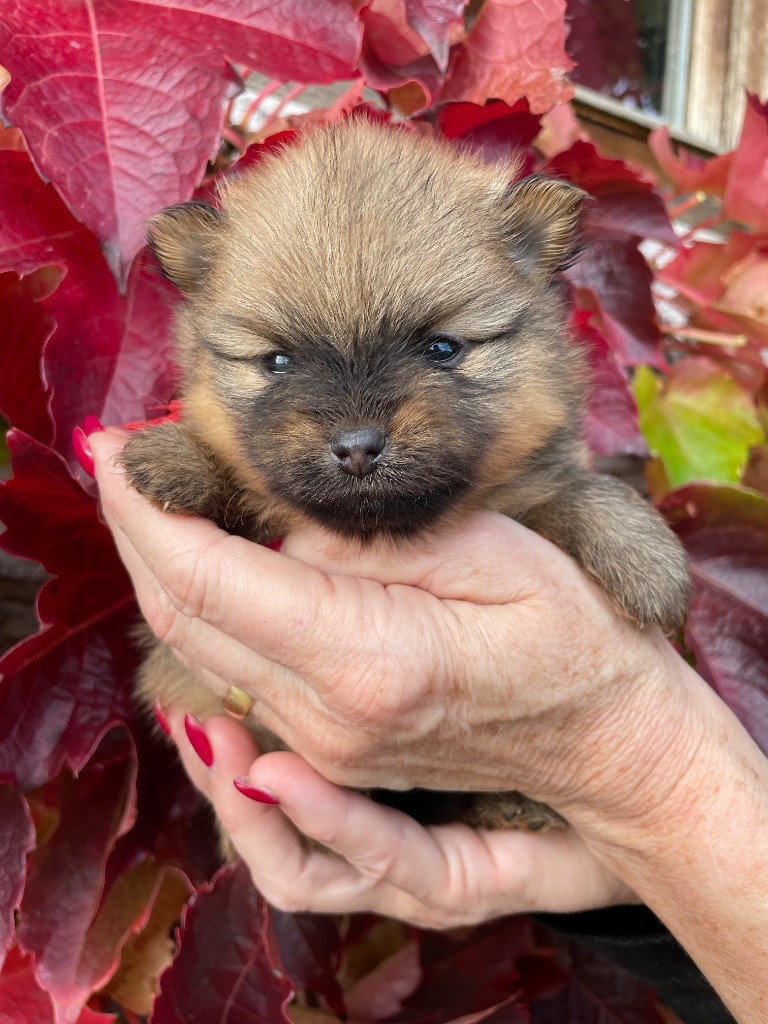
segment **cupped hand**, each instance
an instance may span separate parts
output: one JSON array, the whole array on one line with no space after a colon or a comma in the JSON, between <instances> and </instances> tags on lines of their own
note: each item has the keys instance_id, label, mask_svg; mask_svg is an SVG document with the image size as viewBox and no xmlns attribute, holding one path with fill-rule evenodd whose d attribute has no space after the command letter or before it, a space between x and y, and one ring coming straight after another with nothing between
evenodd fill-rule
<instances>
[{"instance_id":1,"label":"cupped hand","mask_svg":"<svg viewBox=\"0 0 768 1024\"><path fill-rule=\"evenodd\" d=\"M411 544L345 545L316 530L289 535L280 554L222 532L208 521L163 515L130 488L115 461L125 437L110 431L92 437L103 509L149 625L220 696L232 682L253 693L256 716L326 779L344 786L460 790L519 790L552 804L568 818L638 794L648 751L636 747L660 716L659 703L674 698L665 682L669 653L661 635L639 633L617 617L601 593L560 550L511 520L482 512L460 526ZM674 737L665 737L665 756L674 748Z\"/></svg>"},{"instance_id":2,"label":"cupped hand","mask_svg":"<svg viewBox=\"0 0 768 1024\"><path fill-rule=\"evenodd\" d=\"M227 716L207 719L205 727L214 760L208 769L191 747L183 727L183 712L172 712L169 723L189 776L210 801L262 894L274 907L293 912L345 913L369 911L391 916L423 927L445 929L511 913L543 911L566 912L637 901L631 890L592 855L576 831L556 831L535 835L518 832L478 832L463 824L424 828L405 815L327 781L298 756L287 752L259 755L249 731ZM235 777L261 796L278 800L277 804L251 800L232 785ZM308 846L299 832L335 852L335 856Z\"/></svg>"}]
</instances>

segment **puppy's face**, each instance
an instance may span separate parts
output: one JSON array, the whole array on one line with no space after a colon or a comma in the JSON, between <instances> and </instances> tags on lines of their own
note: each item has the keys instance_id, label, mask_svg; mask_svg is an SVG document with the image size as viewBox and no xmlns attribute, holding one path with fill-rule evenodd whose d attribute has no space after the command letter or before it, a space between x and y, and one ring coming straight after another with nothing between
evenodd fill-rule
<instances>
[{"instance_id":1,"label":"puppy's face","mask_svg":"<svg viewBox=\"0 0 768 1024\"><path fill-rule=\"evenodd\" d=\"M406 535L434 524L446 511L513 477L573 414L578 388L567 354L560 306L549 279L571 251L581 193L566 184L535 178L509 188L506 173L416 137L359 122L315 132L228 187L219 212L195 203L165 211L150 227L150 238L164 269L189 297L181 325L186 340L184 410L238 475L255 490L340 533L364 537L379 533Z\"/></svg>"}]
</instances>

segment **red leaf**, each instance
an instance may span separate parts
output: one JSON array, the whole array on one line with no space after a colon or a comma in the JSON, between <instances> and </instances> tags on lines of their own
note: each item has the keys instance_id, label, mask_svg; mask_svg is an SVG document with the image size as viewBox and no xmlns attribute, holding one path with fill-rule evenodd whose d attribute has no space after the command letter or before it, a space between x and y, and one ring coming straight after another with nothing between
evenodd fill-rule
<instances>
[{"instance_id":1,"label":"red leaf","mask_svg":"<svg viewBox=\"0 0 768 1024\"><path fill-rule=\"evenodd\" d=\"M459 938L449 933L425 933L423 937L422 960L423 981L415 993L404 1001L404 1009L411 1014L421 1014L436 1024L447 1024L466 1015L481 1014L477 1019L486 1020L485 1013L513 1002L522 1002L526 982L521 969L521 961L542 946L535 938L531 923L527 918L518 917L492 922L474 929L470 935ZM563 979L562 970L550 958L547 970L537 976L537 987L543 984L546 991L559 986ZM510 1007L501 1014L500 1020L525 1021L529 1018L521 1007Z\"/></svg>"},{"instance_id":2,"label":"red leaf","mask_svg":"<svg viewBox=\"0 0 768 1024\"><path fill-rule=\"evenodd\" d=\"M16 947L10 951L0 975L0 1024L56 1024L53 1006L50 997L40 986L35 976L33 959Z\"/></svg>"},{"instance_id":3,"label":"red leaf","mask_svg":"<svg viewBox=\"0 0 768 1024\"><path fill-rule=\"evenodd\" d=\"M554 107L541 118L541 131L535 142L536 150L546 159L550 159L558 154L571 147L577 140L588 141L588 135L576 116L572 103L564 103Z\"/></svg>"},{"instance_id":4,"label":"red leaf","mask_svg":"<svg viewBox=\"0 0 768 1024\"><path fill-rule=\"evenodd\" d=\"M14 273L0 274L0 321L4 326L0 339L0 366L13 366L14 372L0 374L0 409L8 422L46 445L51 443L53 436L53 425L48 407L48 388L41 378L44 346L55 328L55 321L39 303L39 299L48 294L58 283L59 273L51 268L42 268L21 279Z\"/></svg>"},{"instance_id":5,"label":"red leaf","mask_svg":"<svg viewBox=\"0 0 768 1024\"><path fill-rule=\"evenodd\" d=\"M745 116L740 140L732 156L732 163L724 196L723 209L727 216L744 223L757 231L768 231L768 102L762 105L757 96L748 92Z\"/></svg>"},{"instance_id":6,"label":"red leaf","mask_svg":"<svg viewBox=\"0 0 768 1024\"><path fill-rule=\"evenodd\" d=\"M691 562L694 590L687 623L686 640L696 657L696 667L738 716L764 751L768 752L768 497L738 487L702 483L686 486L669 494L661 507L683 541Z\"/></svg>"},{"instance_id":7,"label":"red leaf","mask_svg":"<svg viewBox=\"0 0 768 1024\"><path fill-rule=\"evenodd\" d=\"M290 1022L285 1010L293 995L293 986L285 974L277 951L269 942L269 908L253 886L246 867L240 861L221 870L210 885L202 887L186 908L179 933L179 950L171 966L161 977L159 994L150 1019L153 1024L210 1024L216 1020L228 1024L277 1024L281 1021Z\"/></svg>"},{"instance_id":8,"label":"red leaf","mask_svg":"<svg viewBox=\"0 0 768 1024\"><path fill-rule=\"evenodd\" d=\"M70 256L68 276L44 304L56 320L57 328L45 348L44 369L51 391L50 406L55 426L54 446L76 467L71 446L71 431L87 415L94 415L108 425L152 419L166 408L175 387L175 369L171 359L172 345L171 323L175 290L162 278L146 253L136 259L128 279L126 296L120 295L91 239L82 249Z\"/></svg>"},{"instance_id":9,"label":"red leaf","mask_svg":"<svg viewBox=\"0 0 768 1024\"><path fill-rule=\"evenodd\" d=\"M585 422L585 432L591 451L598 456L629 455L647 456L648 450L639 430L636 404L625 374L600 331L596 328L593 317L583 311L577 311L575 317L576 338L586 350L590 375L590 391Z\"/></svg>"},{"instance_id":10,"label":"red leaf","mask_svg":"<svg viewBox=\"0 0 768 1024\"><path fill-rule=\"evenodd\" d=\"M66 776L59 783L59 822L52 835L30 858L29 876L22 902L18 932L20 947L35 956L35 975L53 1000L61 1024L74 1024L92 990L104 980L104 962L115 955L114 943L102 943L98 934L92 939L89 934L102 899L107 858L117 838L131 826L134 815L135 751L124 735L119 741L109 742L101 752L104 760L87 765L76 780Z\"/></svg>"},{"instance_id":11,"label":"red leaf","mask_svg":"<svg viewBox=\"0 0 768 1024\"><path fill-rule=\"evenodd\" d=\"M309 989L323 996L332 1010L340 1015L345 1012L344 999L335 976L339 963L341 940L339 919L326 915L290 914L271 909L268 918L268 941L270 948L277 949L284 970L296 988Z\"/></svg>"},{"instance_id":12,"label":"red leaf","mask_svg":"<svg viewBox=\"0 0 768 1024\"><path fill-rule=\"evenodd\" d=\"M522 173L528 173L532 168L532 157L526 151L540 130L540 117L530 113L527 101L523 99L511 106L502 101L491 101L482 106L471 103L449 103L436 108L436 126L443 137L481 155L487 161L508 161L512 167L522 154L527 162Z\"/></svg>"},{"instance_id":13,"label":"red leaf","mask_svg":"<svg viewBox=\"0 0 768 1024\"><path fill-rule=\"evenodd\" d=\"M22 129L40 172L53 181L70 208L97 235L111 268L122 283L143 240L145 220L161 207L189 198L216 146L223 117L222 101L232 91L234 79L224 58L253 67L273 78L323 83L353 77L361 35L353 8L344 0L328 0L319 6L300 0L277 0L269 5L249 0L234 7L225 0L170 2L166 0L121 0L115 3L60 0L12 0L6 7L0 47L12 79L2 95L5 117Z\"/></svg>"},{"instance_id":14,"label":"red leaf","mask_svg":"<svg viewBox=\"0 0 768 1024\"><path fill-rule=\"evenodd\" d=\"M111 725L129 719L132 713L131 692L137 652L128 635L136 616L130 584L115 553L110 534L99 519L95 502L83 492L57 454L15 430L8 437L15 476L0 487L0 515L7 526L1 545L10 552L39 560L56 578L45 585L38 599L38 614L43 624L41 631L10 650L0 662L0 778L28 788L39 785L56 776L65 763L76 771L85 763L102 735Z\"/></svg>"},{"instance_id":15,"label":"red leaf","mask_svg":"<svg viewBox=\"0 0 768 1024\"><path fill-rule=\"evenodd\" d=\"M755 244L754 236L743 232L733 231L725 244L699 241L681 248L672 260L658 271L659 279L674 288L695 307L710 305L719 299L725 290L724 277L733 265L748 256Z\"/></svg>"},{"instance_id":16,"label":"red leaf","mask_svg":"<svg viewBox=\"0 0 768 1024\"><path fill-rule=\"evenodd\" d=\"M20 904L26 877L26 855L35 847L35 831L25 799L20 793L6 785L0 788L0 968L14 940L15 928L15 914Z\"/></svg>"},{"instance_id":17,"label":"red leaf","mask_svg":"<svg viewBox=\"0 0 768 1024\"><path fill-rule=\"evenodd\" d=\"M440 71L444 73L447 69L452 30L463 27L462 13L469 0L405 0L405 7L408 21L427 43Z\"/></svg>"},{"instance_id":18,"label":"red leaf","mask_svg":"<svg viewBox=\"0 0 768 1024\"><path fill-rule=\"evenodd\" d=\"M633 238L592 238L587 244L587 248L574 265L564 272L567 279L586 293L578 301L587 308L599 311L603 334L611 350L622 366L629 367L644 364L663 370L665 362L659 347L661 341L651 289L653 274Z\"/></svg>"},{"instance_id":19,"label":"red leaf","mask_svg":"<svg viewBox=\"0 0 768 1024\"><path fill-rule=\"evenodd\" d=\"M568 179L586 191L597 201L586 209L586 227L590 234L608 235L613 233L638 239L653 238L675 246L677 240L662 198L653 185L623 161L602 157L593 143L579 140L567 150L558 154L542 167L543 172Z\"/></svg>"},{"instance_id":20,"label":"red leaf","mask_svg":"<svg viewBox=\"0 0 768 1024\"><path fill-rule=\"evenodd\" d=\"M361 18L364 28L360 67L369 86L384 93L410 83L416 83L424 93L424 107L432 102L439 91L443 80L440 70L424 39L407 24L405 0L372 0L361 10Z\"/></svg>"},{"instance_id":21,"label":"red leaf","mask_svg":"<svg viewBox=\"0 0 768 1024\"><path fill-rule=\"evenodd\" d=\"M88 414L96 416L108 424L149 419L166 406L173 389L174 374L170 356L170 322L175 292L145 257L135 262L128 283L127 295L121 297L90 232L76 224L53 189L38 177L27 153L17 148L0 150L0 213L13 226L1 266L28 272L52 263L67 271L57 288L53 272L39 270L33 279L26 279L0 299L0 310L7 308L12 328L0 347L0 355L29 331L19 349L25 354L12 384L0 385L0 404L14 424L46 443L52 443L76 466L71 447L71 431Z\"/></svg>"},{"instance_id":22,"label":"red leaf","mask_svg":"<svg viewBox=\"0 0 768 1024\"><path fill-rule=\"evenodd\" d=\"M631 366L642 363L663 367L663 360L659 351L661 336L657 326L651 288L653 273L637 247L640 240L651 237L675 245L676 239L662 200L651 184L621 161L602 158L592 143L577 141L570 149L554 157L541 169L546 173L566 178L586 190L596 202L586 208L583 223L585 250L566 274L573 285L592 291L600 310L606 339L622 365Z\"/></svg>"},{"instance_id":23,"label":"red leaf","mask_svg":"<svg viewBox=\"0 0 768 1024\"><path fill-rule=\"evenodd\" d=\"M733 154L727 153L708 160L701 158L681 147L676 156L672 149L668 128L665 126L652 130L649 136L648 143L662 170L672 182L676 192L681 193L704 191L714 195L723 195L731 168Z\"/></svg>"},{"instance_id":24,"label":"red leaf","mask_svg":"<svg viewBox=\"0 0 768 1024\"><path fill-rule=\"evenodd\" d=\"M558 950L561 965L568 973L567 981L555 995L530 1003L532 1024L562 1024L566 1021L581 1024L668 1024L670 1017L651 988L633 974L577 945L559 937L551 936Z\"/></svg>"},{"instance_id":25,"label":"red leaf","mask_svg":"<svg viewBox=\"0 0 768 1024\"><path fill-rule=\"evenodd\" d=\"M28 274L42 266L54 264L64 267L66 253L79 238L85 237L88 233L66 208L53 186L42 181L34 167L17 130L0 127L0 214L2 218L3 230L0 246L0 271L12 270L20 274Z\"/></svg>"},{"instance_id":26,"label":"red leaf","mask_svg":"<svg viewBox=\"0 0 768 1024\"><path fill-rule=\"evenodd\" d=\"M511 104L526 96L533 113L543 113L554 105L571 99L572 91L566 76L573 65L565 52L565 0L487 0L465 42L457 47L457 57L447 82L440 94L440 100L465 100L481 104L488 98L502 99Z\"/></svg>"}]
</instances>

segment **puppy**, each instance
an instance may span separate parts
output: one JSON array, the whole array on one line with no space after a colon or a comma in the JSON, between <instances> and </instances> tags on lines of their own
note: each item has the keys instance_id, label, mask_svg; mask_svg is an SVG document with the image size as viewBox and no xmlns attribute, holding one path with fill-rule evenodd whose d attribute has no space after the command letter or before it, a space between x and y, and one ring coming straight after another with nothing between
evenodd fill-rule
<instances>
[{"instance_id":1,"label":"puppy","mask_svg":"<svg viewBox=\"0 0 768 1024\"><path fill-rule=\"evenodd\" d=\"M603 589L619 613L641 628L659 626L670 635L683 624L690 581L680 545L657 513L622 482L590 473L580 431L586 380L579 351L570 341L556 273L573 257L583 193L571 184L538 176L509 184L515 168L488 165L437 141L354 118L342 124L319 128L224 186L220 210L194 201L162 211L150 224L149 240L164 271L186 297L177 319L178 356L182 374L182 419L150 428L129 440L122 459L133 486L165 511L202 516L254 541L269 540L308 520L363 543L378 537L412 538L483 507L511 516L563 548ZM554 811L517 793L432 795L406 806L424 822L460 818L476 826L541 828L564 823ZM168 648L157 643L144 664L138 688L143 701L180 706L202 718L221 710L216 698L181 666ZM275 749L280 743L252 722L262 748Z\"/></svg>"}]
</instances>

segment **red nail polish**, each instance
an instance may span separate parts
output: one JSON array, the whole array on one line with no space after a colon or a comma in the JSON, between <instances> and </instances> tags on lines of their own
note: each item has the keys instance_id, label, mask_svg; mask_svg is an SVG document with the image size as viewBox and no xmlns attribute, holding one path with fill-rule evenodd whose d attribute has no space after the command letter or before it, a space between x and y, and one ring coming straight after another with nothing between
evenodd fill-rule
<instances>
[{"instance_id":1,"label":"red nail polish","mask_svg":"<svg viewBox=\"0 0 768 1024\"><path fill-rule=\"evenodd\" d=\"M267 542L264 546L276 552L280 552L283 544L283 538L279 537Z\"/></svg>"},{"instance_id":2,"label":"red nail polish","mask_svg":"<svg viewBox=\"0 0 768 1024\"><path fill-rule=\"evenodd\" d=\"M92 452L85 433L81 427L75 427L72 433L72 442L75 455L80 465L89 476L94 477L95 473L95 467Z\"/></svg>"},{"instance_id":3,"label":"red nail polish","mask_svg":"<svg viewBox=\"0 0 768 1024\"><path fill-rule=\"evenodd\" d=\"M171 730L167 718L164 713L159 702L154 702L154 713L157 723L163 732L167 737L171 737Z\"/></svg>"},{"instance_id":4,"label":"red nail polish","mask_svg":"<svg viewBox=\"0 0 768 1024\"><path fill-rule=\"evenodd\" d=\"M279 801L275 795L265 788L251 786L245 778L235 778L232 783L238 791L244 796L251 800L262 803L272 805L278 805Z\"/></svg>"},{"instance_id":5,"label":"red nail polish","mask_svg":"<svg viewBox=\"0 0 768 1024\"><path fill-rule=\"evenodd\" d=\"M87 436L97 432L103 432L105 428L98 418L94 416L89 415L84 417L83 421L81 425L82 429Z\"/></svg>"},{"instance_id":6,"label":"red nail polish","mask_svg":"<svg viewBox=\"0 0 768 1024\"><path fill-rule=\"evenodd\" d=\"M211 767L214 759L212 748L201 724L194 716L187 714L184 720L185 731L191 745L198 756L206 767Z\"/></svg>"}]
</instances>

